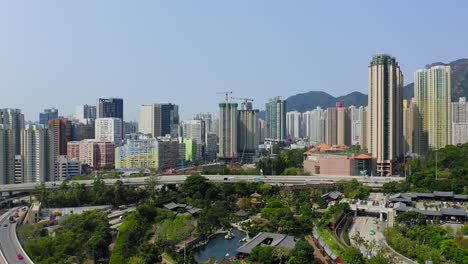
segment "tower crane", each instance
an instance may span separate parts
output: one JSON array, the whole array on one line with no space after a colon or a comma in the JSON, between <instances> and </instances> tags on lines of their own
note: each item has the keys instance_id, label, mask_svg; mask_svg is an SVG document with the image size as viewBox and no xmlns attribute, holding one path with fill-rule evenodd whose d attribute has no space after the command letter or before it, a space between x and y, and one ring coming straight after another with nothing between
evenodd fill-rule
<instances>
[{"instance_id":1,"label":"tower crane","mask_svg":"<svg viewBox=\"0 0 468 264\"><path fill-rule=\"evenodd\" d=\"M218 92L215 94L224 94L225 96L225 101L228 102L229 100L229 94L233 94L233 91L224 91L222 92Z\"/></svg>"},{"instance_id":2,"label":"tower crane","mask_svg":"<svg viewBox=\"0 0 468 264\"><path fill-rule=\"evenodd\" d=\"M242 98L236 97L231 97L231 99L236 100L240 100L244 101L243 104L245 108L243 109L248 110L248 102L252 102L255 100L251 98L244 98L246 97Z\"/></svg>"}]
</instances>

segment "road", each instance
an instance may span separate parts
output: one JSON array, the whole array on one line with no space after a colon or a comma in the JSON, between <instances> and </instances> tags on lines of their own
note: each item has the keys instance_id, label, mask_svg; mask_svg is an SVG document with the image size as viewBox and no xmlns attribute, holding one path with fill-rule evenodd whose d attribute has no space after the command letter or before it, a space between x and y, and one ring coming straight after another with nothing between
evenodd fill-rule
<instances>
[{"instance_id":1,"label":"road","mask_svg":"<svg viewBox=\"0 0 468 264\"><path fill-rule=\"evenodd\" d=\"M0 256L0 263L33 263L26 254L20 244L17 237L16 232L16 227L17 223L11 224L9 222L9 216L13 215L15 211L22 207L16 207L0 216L0 226L1 230L0 235L0 245L1 255L3 255L4 259ZM19 260L17 257L18 252L24 256L24 260ZM5 227L5 223L7 226Z\"/></svg>"},{"instance_id":2,"label":"road","mask_svg":"<svg viewBox=\"0 0 468 264\"><path fill-rule=\"evenodd\" d=\"M218 182L254 181L260 180L268 183L281 184L291 184L295 185L308 184L332 184L340 180L347 180L356 179L360 182L371 187L382 187L384 183L392 181L401 181L405 179L401 177L378 177L366 178L359 176L267 176L267 177L255 175L203 175L211 181ZM25 192L33 191L36 187L38 183L25 183L21 184L14 184L0 185L0 192L16 192L20 191ZM165 176L160 176L159 182L162 184L182 184L188 175L169 175ZM123 179L124 185L146 185L146 180L151 177L139 177L137 178L127 178ZM60 186L61 182L45 182L46 188L57 188ZM76 182L90 186L93 184L94 180L83 180L81 181L69 181L72 182ZM108 185L112 185L119 179L104 179L104 182Z\"/></svg>"}]
</instances>

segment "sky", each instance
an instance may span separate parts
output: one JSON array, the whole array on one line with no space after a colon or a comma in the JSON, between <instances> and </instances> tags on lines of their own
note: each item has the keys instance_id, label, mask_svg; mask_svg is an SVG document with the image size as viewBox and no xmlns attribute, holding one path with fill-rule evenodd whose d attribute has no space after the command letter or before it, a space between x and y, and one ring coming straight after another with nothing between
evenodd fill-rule
<instances>
[{"instance_id":1,"label":"sky","mask_svg":"<svg viewBox=\"0 0 468 264\"><path fill-rule=\"evenodd\" d=\"M0 108L21 108L28 120L38 120L39 111L55 106L63 117L73 113L77 104L95 104L97 98L124 97L125 120L138 120L140 104L172 102L178 104L181 118L188 119L198 112L210 112L217 116L219 102L225 97L217 92L234 91L233 96L254 98L254 107L264 109L267 99L274 96L286 97L299 93L311 91L324 91L336 96L356 91L367 93L367 67L373 54L388 53L396 57L405 76L405 83L412 82L414 70L433 62L447 62L467 57L468 26L468 1L409 1L405 0L383 1L314 1L238 0L234 1L204 0L173 1L143 0L82 0L78 1L48 0L0 0Z\"/></svg>"}]
</instances>

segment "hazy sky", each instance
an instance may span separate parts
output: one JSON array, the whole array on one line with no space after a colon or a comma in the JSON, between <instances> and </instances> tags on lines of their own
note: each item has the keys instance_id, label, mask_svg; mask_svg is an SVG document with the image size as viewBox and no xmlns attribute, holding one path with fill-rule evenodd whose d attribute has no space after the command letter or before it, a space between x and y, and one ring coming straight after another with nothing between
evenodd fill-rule
<instances>
[{"instance_id":1,"label":"hazy sky","mask_svg":"<svg viewBox=\"0 0 468 264\"><path fill-rule=\"evenodd\" d=\"M0 108L13 107L23 109L28 120L37 120L39 111L55 105L62 116L73 112L77 104L95 104L97 97L124 97L125 118L138 119L139 104L171 102L179 105L182 118L191 118L194 113L208 111L217 114L217 103L224 98L217 91L234 90L234 96L255 98L254 106L263 109L267 98L278 95L285 97L301 92L322 90L336 96L355 91L367 93L367 67L372 54L385 52L396 56L405 76L405 83L412 82L414 70L436 61L448 62L467 56L468 44L468 1L375 1L335 1L211 0L164 1L148 0L123 1L111 0L48 1L0 0Z\"/></svg>"}]
</instances>

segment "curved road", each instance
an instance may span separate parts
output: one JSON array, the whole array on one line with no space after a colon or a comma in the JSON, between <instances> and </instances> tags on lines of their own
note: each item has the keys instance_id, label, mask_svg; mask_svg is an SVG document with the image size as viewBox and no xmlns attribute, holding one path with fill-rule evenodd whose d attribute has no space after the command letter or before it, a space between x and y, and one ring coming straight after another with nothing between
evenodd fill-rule
<instances>
[{"instance_id":1,"label":"curved road","mask_svg":"<svg viewBox=\"0 0 468 264\"><path fill-rule=\"evenodd\" d=\"M14 214L15 211L22 207L15 207L7 212L0 216L0 251L0 263L33 263L26 254L19 242L16 233L16 227L17 223L9 224L9 217ZM22 254L24 258L22 261L17 258L18 253ZM5 223L7 226L5 227Z\"/></svg>"}]
</instances>

